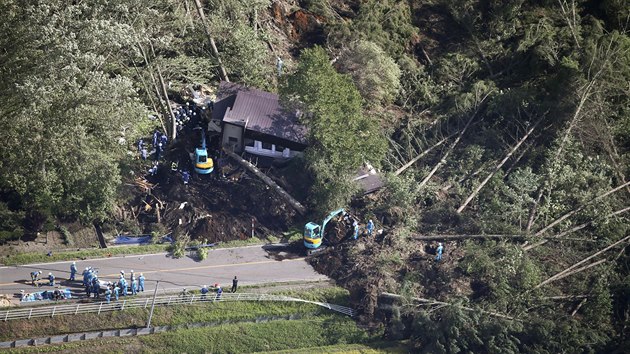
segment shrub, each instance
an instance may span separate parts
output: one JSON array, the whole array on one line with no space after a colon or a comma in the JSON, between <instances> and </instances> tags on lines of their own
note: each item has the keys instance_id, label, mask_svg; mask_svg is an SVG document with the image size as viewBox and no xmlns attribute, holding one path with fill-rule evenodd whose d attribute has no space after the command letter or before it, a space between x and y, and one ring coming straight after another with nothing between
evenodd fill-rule
<instances>
[{"instance_id":1,"label":"shrub","mask_svg":"<svg viewBox=\"0 0 630 354\"><path fill-rule=\"evenodd\" d=\"M135 220L127 219L123 220L120 224L120 228L121 227L123 232L127 232L130 234L134 235L138 235L142 233L142 232L139 226Z\"/></svg>"},{"instance_id":2,"label":"shrub","mask_svg":"<svg viewBox=\"0 0 630 354\"><path fill-rule=\"evenodd\" d=\"M61 234L63 238L64 242L65 245L72 246L75 244L73 235L70 232L65 226L61 225L60 224L57 228L58 230Z\"/></svg>"},{"instance_id":3,"label":"shrub","mask_svg":"<svg viewBox=\"0 0 630 354\"><path fill-rule=\"evenodd\" d=\"M172 253L172 257L175 258L180 258L184 257L185 253L186 243L178 240L170 247L170 252Z\"/></svg>"},{"instance_id":4,"label":"shrub","mask_svg":"<svg viewBox=\"0 0 630 354\"><path fill-rule=\"evenodd\" d=\"M197 250L197 258L201 261L205 260L208 256L208 252L207 248L199 247Z\"/></svg>"}]
</instances>

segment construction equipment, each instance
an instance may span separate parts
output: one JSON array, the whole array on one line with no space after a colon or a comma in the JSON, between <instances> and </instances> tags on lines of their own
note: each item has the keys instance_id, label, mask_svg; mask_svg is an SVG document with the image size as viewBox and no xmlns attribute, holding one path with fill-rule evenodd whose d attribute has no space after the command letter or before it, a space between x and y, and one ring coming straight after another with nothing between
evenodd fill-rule
<instances>
[{"instance_id":1,"label":"construction equipment","mask_svg":"<svg viewBox=\"0 0 630 354\"><path fill-rule=\"evenodd\" d=\"M303 238L304 242L304 245L307 249L307 253L310 254L318 250L322 246L326 230L326 225L334 218L341 215L346 215L346 211L342 208L329 213L328 215L323 221L322 225L312 222L308 222L305 226Z\"/></svg>"},{"instance_id":2,"label":"construction equipment","mask_svg":"<svg viewBox=\"0 0 630 354\"><path fill-rule=\"evenodd\" d=\"M205 133L201 127L195 127L193 131L195 138L195 143L196 143L194 155L194 169L196 173L203 174L208 174L212 172L214 168L213 161L208 155L206 146L206 142Z\"/></svg>"}]
</instances>

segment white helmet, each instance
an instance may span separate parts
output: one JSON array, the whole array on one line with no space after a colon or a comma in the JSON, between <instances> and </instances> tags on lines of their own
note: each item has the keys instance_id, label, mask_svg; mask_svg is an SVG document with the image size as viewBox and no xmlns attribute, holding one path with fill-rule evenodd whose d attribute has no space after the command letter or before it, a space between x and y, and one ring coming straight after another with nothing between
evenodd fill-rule
<instances>
[{"instance_id":1,"label":"white helmet","mask_svg":"<svg viewBox=\"0 0 630 354\"><path fill-rule=\"evenodd\" d=\"M72 264L76 264L76 261L73 261Z\"/></svg>"},{"instance_id":2,"label":"white helmet","mask_svg":"<svg viewBox=\"0 0 630 354\"><path fill-rule=\"evenodd\" d=\"M438 243L439 246L442 246L442 243Z\"/></svg>"},{"instance_id":3,"label":"white helmet","mask_svg":"<svg viewBox=\"0 0 630 354\"><path fill-rule=\"evenodd\" d=\"M51 271L50 273L49 271L48 275L52 275Z\"/></svg>"}]
</instances>

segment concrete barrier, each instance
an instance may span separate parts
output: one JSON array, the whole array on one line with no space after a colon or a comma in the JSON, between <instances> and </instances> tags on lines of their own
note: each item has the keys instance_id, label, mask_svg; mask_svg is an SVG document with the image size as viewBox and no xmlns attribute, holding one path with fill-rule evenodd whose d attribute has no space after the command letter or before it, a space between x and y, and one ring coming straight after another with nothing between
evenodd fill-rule
<instances>
[{"instance_id":1,"label":"concrete barrier","mask_svg":"<svg viewBox=\"0 0 630 354\"><path fill-rule=\"evenodd\" d=\"M133 329L129 329L121 330L119 331L119 335L120 337L129 336L133 336L137 335L137 331L136 330L132 328Z\"/></svg>"},{"instance_id":2,"label":"concrete barrier","mask_svg":"<svg viewBox=\"0 0 630 354\"><path fill-rule=\"evenodd\" d=\"M44 337L40 338L37 338L33 339L33 344L31 345L38 346L36 345L50 344L50 338L48 337Z\"/></svg>"},{"instance_id":3,"label":"concrete barrier","mask_svg":"<svg viewBox=\"0 0 630 354\"><path fill-rule=\"evenodd\" d=\"M64 343L66 340L67 336L65 335L61 335L59 336L54 336L49 338L49 344L55 344Z\"/></svg>"},{"instance_id":4,"label":"concrete barrier","mask_svg":"<svg viewBox=\"0 0 630 354\"><path fill-rule=\"evenodd\" d=\"M138 328L136 332L137 335L145 335L153 333L151 328Z\"/></svg>"},{"instance_id":5,"label":"concrete barrier","mask_svg":"<svg viewBox=\"0 0 630 354\"><path fill-rule=\"evenodd\" d=\"M32 342L33 344L33 340L31 339L25 339L23 340L17 340L12 343L14 343L13 347L17 348L18 347L22 347L31 345Z\"/></svg>"},{"instance_id":6,"label":"concrete barrier","mask_svg":"<svg viewBox=\"0 0 630 354\"><path fill-rule=\"evenodd\" d=\"M83 336L82 340L87 340L99 338L102 332L88 332L90 333L85 333L84 338Z\"/></svg>"},{"instance_id":7,"label":"concrete barrier","mask_svg":"<svg viewBox=\"0 0 630 354\"><path fill-rule=\"evenodd\" d=\"M116 336L118 331L103 331L102 334L102 338L109 338L114 337Z\"/></svg>"},{"instance_id":8,"label":"concrete barrier","mask_svg":"<svg viewBox=\"0 0 630 354\"><path fill-rule=\"evenodd\" d=\"M73 334L68 334L68 342L73 342L77 341L82 340L83 334L84 333L77 333Z\"/></svg>"}]
</instances>

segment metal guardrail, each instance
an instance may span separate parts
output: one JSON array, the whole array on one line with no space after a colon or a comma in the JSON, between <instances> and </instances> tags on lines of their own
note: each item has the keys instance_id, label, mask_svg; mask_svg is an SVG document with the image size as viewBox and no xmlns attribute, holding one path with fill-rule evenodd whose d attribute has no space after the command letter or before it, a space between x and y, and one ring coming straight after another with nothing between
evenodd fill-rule
<instances>
[{"instance_id":1,"label":"metal guardrail","mask_svg":"<svg viewBox=\"0 0 630 354\"><path fill-rule=\"evenodd\" d=\"M51 317L63 315L73 315L87 313L95 313L99 314L103 312L122 311L126 309L139 308L150 308L153 298L149 297L126 299L122 296L119 301L92 303L83 303L36 307L10 310L0 311L0 320L5 321L20 319L28 319L40 317ZM155 298L155 306L164 306L212 302L247 301L273 301L300 302L314 304L351 317L354 316L354 310L344 306L314 301L305 300L287 296L267 294L243 293L224 293L219 295L215 293L211 293L204 296L199 294L159 296Z\"/></svg>"}]
</instances>

